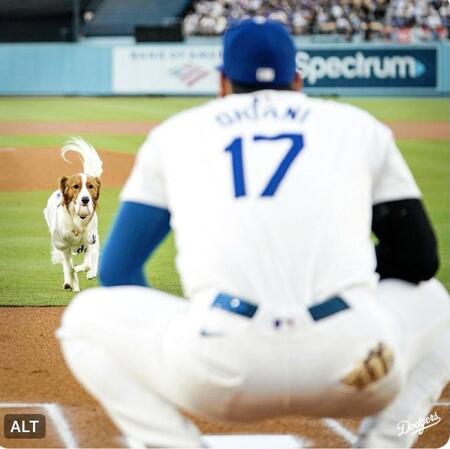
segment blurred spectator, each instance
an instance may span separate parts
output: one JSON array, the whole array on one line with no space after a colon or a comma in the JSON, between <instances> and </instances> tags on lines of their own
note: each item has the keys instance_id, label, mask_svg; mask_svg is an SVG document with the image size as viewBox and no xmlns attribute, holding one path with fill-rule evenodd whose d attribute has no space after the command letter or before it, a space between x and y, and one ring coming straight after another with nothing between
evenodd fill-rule
<instances>
[{"instance_id":1,"label":"blurred spectator","mask_svg":"<svg viewBox=\"0 0 450 449\"><path fill-rule=\"evenodd\" d=\"M184 18L184 31L186 35L221 35L230 22L247 17L264 17L283 22L294 35L328 34L342 35L349 40L356 37L368 40L383 40L387 39L402 42L408 42L416 40L436 40L450 37L450 5L448 0L195 0L192 9Z\"/></svg>"}]
</instances>

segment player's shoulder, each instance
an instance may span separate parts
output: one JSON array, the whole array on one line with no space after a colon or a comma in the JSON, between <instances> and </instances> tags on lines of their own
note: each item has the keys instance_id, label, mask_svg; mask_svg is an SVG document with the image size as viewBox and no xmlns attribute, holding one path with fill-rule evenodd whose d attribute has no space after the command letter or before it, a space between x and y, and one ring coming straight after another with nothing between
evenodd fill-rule
<instances>
[{"instance_id":1,"label":"player's shoulder","mask_svg":"<svg viewBox=\"0 0 450 449\"><path fill-rule=\"evenodd\" d=\"M366 111L352 104L339 101L331 99L319 98L315 98L309 97L308 100L310 107L324 113L327 113L343 115L346 117L351 117L362 120L369 121L376 120L373 116Z\"/></svg>"},{"instance_id":2,"label":"player's shoulder","mask_svg":"<svg viewBox=\"0 0 450 449\"><path fill-rule=\"evenodd\" d=\"M319 114L327 115L334 118L341 123L351 124L353 127L360 126L364 127L367 132L371 131L390 134L391 132L388 127L367 111L355 105L348 103L329 99L309 98L309 103L311 108L316 110Z\"/></svg>"}]
</instances>

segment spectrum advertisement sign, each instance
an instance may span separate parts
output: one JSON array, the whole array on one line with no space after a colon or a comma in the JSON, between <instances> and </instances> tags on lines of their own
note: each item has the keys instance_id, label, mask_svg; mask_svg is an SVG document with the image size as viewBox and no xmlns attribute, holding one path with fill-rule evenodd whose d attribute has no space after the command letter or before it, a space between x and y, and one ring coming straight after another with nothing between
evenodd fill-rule
<instances>
[{"instance_id":1,"label":"spectrum advertisement sign","mask_svg":"<svg viewBox=\"0 0 450 449\"><path fill-rule=\"evenodd\" d=\"M301 72L306 88L328 88L332 87L353 88L433 88L437 87L437 49L368 49L356 48L354 49L330 49L298 50L296 57L297 67Z\"/></svg>"}]
</instances>

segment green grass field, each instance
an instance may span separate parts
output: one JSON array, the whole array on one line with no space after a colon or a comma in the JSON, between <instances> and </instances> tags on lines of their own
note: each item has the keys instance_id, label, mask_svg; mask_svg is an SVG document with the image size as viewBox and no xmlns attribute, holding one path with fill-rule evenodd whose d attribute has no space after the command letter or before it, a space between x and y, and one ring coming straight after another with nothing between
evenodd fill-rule
<instances>
[{"instance_id":1,"label":"green grass field","mask_svg":"<svg viewBox=\"0 0 450 449\"><path fill-rule=\"evenodd\" d=\"M50 265L50 240L42 212L51 190L30 192L0 192L0 208L0 305L65 305L73 295L62 291L62 267ZM178 111L208 100L202 98L7 98L0 100L0 122L6 124L10 121L85 121L91 120L118 121L159 121ZM398 143L424 194L426 204L439 238L440 245L441 267L438 276L448 287L450 279L449 258L449 143L441 140L405 140ZM347 101L364 108L381 120L418 122L449 121L449 99L352 99ZM181 289L174 263L175 252L172 235L161 246L147 267L152 284L157 288L180 295ZM135 153L145 136L83 134L97 148L130 153ZM0 147L58 147L67 136L23 136L8 134L0 136ZM100 235L104 242L116 209L119 189L105 188L102 194L100 214ZM95 280L87 282L83 273L80 277L82 289L95 284Z\"/></svg>"}]
</instances>

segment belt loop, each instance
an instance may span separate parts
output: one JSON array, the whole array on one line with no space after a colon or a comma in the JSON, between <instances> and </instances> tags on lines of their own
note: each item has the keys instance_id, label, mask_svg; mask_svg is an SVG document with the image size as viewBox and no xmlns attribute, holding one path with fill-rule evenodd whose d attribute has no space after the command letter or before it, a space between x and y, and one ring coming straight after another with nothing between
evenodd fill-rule
<instances>
[{"instance_id":1,"label":"belt loop","mask_svg":"<svg viewBox=\"0 0 450 449\"><path fill-rule=\"evenodd\" d=\"M314 321L318 321L328 317L342 311L351 308L341 297L336 296L326 300L321 303L312 306L308 308L310 314Z\"/></svg>"}]
</instances>

